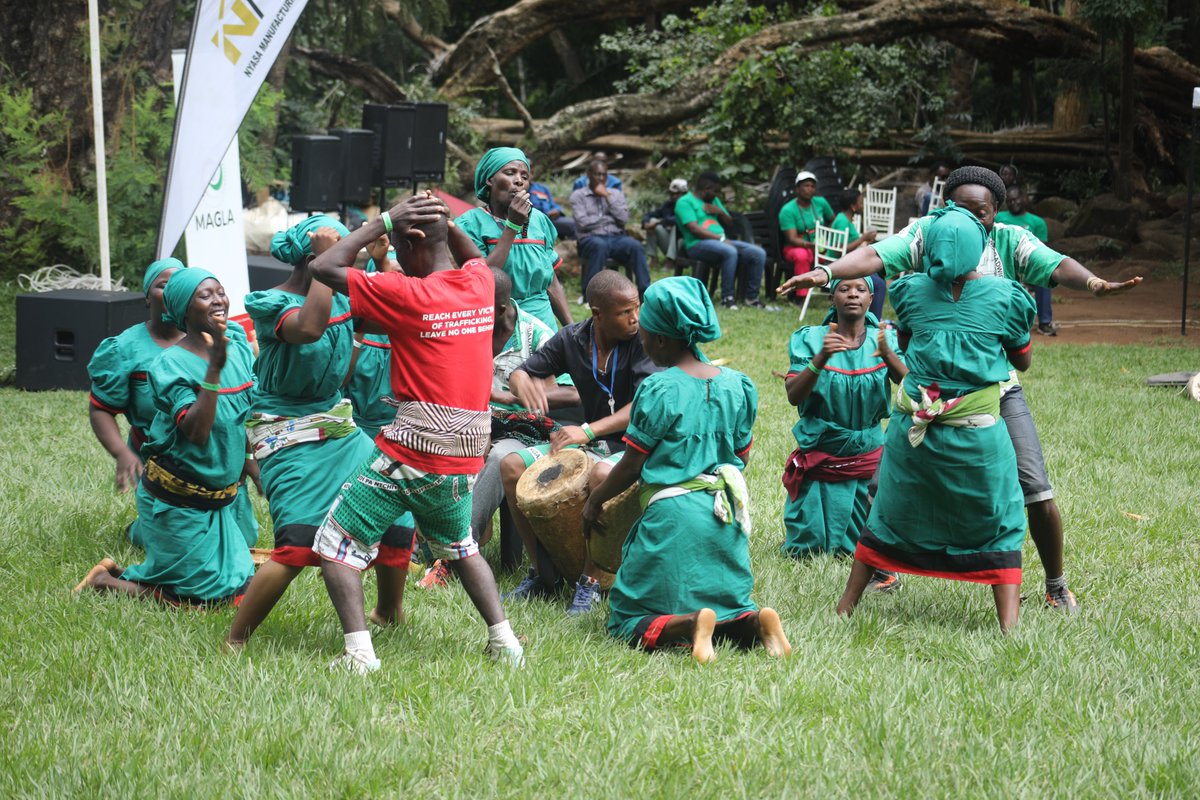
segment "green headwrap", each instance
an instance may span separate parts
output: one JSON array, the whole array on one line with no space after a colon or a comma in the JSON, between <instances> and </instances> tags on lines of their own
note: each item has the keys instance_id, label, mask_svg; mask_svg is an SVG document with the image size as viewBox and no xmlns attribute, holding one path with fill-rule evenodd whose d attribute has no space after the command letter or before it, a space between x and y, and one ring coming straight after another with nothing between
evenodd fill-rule
<instances>
[{"instance_id":1,"label":"green headwrap","mask_svg":"<svg viewBox=\"0 0 1200 800\"><path fill-rule=\"evenodd\" d=\"M927 229L924 244L923 264L925 273L931 278L942 283L950 283L977 268L987 244L988 234L981 222L971 212L951 202L931 213L934 219Z\"/></svg>"},{"instance_id":2,"label":"green headwrap","mask_svg":"<svg viewBox=\"0 0 1200 800\"><path fill-rule=\"evenodd\" d=\"M349 236L349 230L339 221L327 215L319 214L309 217L285 231L281 231L274 234L271 241L271 254L278 260L295 266L300 264L306 257L312 254L312 244L308 234L324 227L332 227L343 237Z\"/></svg>"},{"instance_id":3,"label":"green headwrap","mask_svg":"<svg viewBox=\"0 0 1200 800\"><path fill-rule=\"evenodd\" d=\"M486 183L509 162L520 161L529 167L530 163L524 152L518 148L508 147L501 147L488 150L479 161L474 174L474 183L475 193L478 198L485 201L489 199L490 188Z\"/></svg>"},{"instance_id":4,"label":"green headwrap","mask_svg":"<svg viewBox=\"0 0 1200 800\"><path fill-rule=\"evenodd\" d=\"M167 258L154 261L148 266L143 279L143 291L144 295L148 296L152 285L162 272L167 270L182 269L186 266L176 258Z\"/></svg>"},{"instance_id":5,"label":"green headwrap","mask_svg":"<svg viewBox=\"0 0 1200 800\"><path fill-rule=\"evenodd\" d=\"M686 342L701 361L708 361L696 344L713 341L721 337L721 329L709 294L703 282L693 277L669 277L653 283L646 291L639 316L639 326L652 333Z\"/></svg>"},{"instance_id":6,"label":"green headwrap","mask_svg":"<svg viewBox=\"0 0 1200 800\"><path fill-rule=\"evenodd\" d=\"M859 278L833 279L826 285L831 295L835 292L837 286L845 280L862 280L866 285L866 291L873 296L874 292L874 284L870 276ZM822 323L824 325L837 321L837 310L835 306L831 304ZM868 324L878 325L878 320L869 310L865 317Z\"/></svg>"},{"instance_id":7,"label":"green headwrap","mask_svg":"<svg viewBox=\"0 0 1200 800\"><path fill-rule=\"evenodd\" d=\"M165 311L163 321L174 325L181 330L186 332L186 312L192 298L200 284L207 279L217 279L213 273L201 268L193 267L177 271L171 276L164 288L164 301Z\"/></svg>"}]
</instances>

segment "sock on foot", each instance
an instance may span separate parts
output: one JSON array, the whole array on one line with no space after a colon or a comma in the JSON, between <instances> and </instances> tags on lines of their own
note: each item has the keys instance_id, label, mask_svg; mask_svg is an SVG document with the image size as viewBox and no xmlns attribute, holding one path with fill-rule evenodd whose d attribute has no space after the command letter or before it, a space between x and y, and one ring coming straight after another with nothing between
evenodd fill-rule
<instances>
[{"instance_id":1,"label":"sock on foot","mask_svg":"<svg viewBox=\"0 0 1200 800\"><path fill-rule=\"evenodd\" d=\"M508 620L504 620L496 624L488 627L488 634L489 644L495 649L502 649L512 647L520 648L520 644L514 633Z\"/></svg>"},{"instance_id":2,"label":"sock on foot","mask_svg":"<svg viewBox=\"0 0 1200 800\"><path fill-rule=\"evenodd\" d=\"M360 655L367 660L375 660L376 658L371 635L368 630L363 630L344 634L345 648L348 653Z\"/></svg>"},{"instance_id":3,"label":"sock on foot","mask_svg":"<svg viewBox=\"0 0 1200 800\"><path fill-rule=\"evenodd\" d=\"M1045 582L1047 592L1051 594L1060 594L1067 589L1067 581L1066 581L1065 573L1056 578L1047 578Z\"/></svg>"}]
</instances>

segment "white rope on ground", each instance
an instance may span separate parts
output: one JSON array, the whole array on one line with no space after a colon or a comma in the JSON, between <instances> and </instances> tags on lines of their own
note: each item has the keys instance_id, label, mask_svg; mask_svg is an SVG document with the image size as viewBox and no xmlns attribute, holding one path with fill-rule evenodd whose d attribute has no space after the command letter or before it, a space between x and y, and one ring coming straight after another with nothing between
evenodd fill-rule
<instances>
[{"instance_id":1,"label":"white rope on ground","mask_svg":"<svg viewBox=\"0 0 1200 800\"><path fill-rule=\"evenodd\" d=\"M31 274L19 274L17 278L18 287L23 291L42 292L65 289L104 290L103 281L100 276L81 273L64 264L56 264L38 269ZM112 282L112 291L127 291L122 280L118 279Z\"/></svg>"}]
</instances>

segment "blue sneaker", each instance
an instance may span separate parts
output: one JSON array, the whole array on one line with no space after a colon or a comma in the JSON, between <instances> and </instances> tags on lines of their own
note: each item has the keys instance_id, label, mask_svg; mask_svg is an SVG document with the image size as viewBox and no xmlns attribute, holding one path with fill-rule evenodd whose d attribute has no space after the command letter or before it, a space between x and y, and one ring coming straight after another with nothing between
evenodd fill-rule
<instances>
[{"instance_id":1,"label":"blue sneaker","mask_svg":"<svg viewBox=\"0 0 1200 800\"><path fill-rule=\"evenodd\" d=\"M551 594L549 588L545 585L540 576L534 569L530 568L526 576L514 590L501 596L503 601L517 600L524 600L547 597Z\"/></svg>"},{"instance_id":2,"label":"blue sneaker","mask_svg":"<svg viewBox=\"0 0 1200 800\"><path fill-rule=\"evenodd\" d=\"M590 612L600 604L600 584L595 580L581 579L577 584L573 599L566 611L566 615L573 616L585 614Z\"/></svg>"}]
</instances>

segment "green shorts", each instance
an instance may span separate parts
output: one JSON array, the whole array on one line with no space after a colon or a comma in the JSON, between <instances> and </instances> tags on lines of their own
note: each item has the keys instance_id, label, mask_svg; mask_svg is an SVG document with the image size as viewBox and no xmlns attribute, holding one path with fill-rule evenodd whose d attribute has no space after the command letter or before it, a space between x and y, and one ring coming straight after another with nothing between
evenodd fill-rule
<instances>
[{"instance_id":1,"label":"green shorts","mask_svg":"<svg viewBox=\"0 0 1200 800\"><path fill-rule=\"evenodd\" d=\"M427 473L398 461L383 453L376 447L372 455L344 485L314 537L313 550L322 558L344 564L358 570L366 569L375 559L383 535L403 512L411 512L422 536L437 559L458 560L478 553L478 547L471 532L471 489L475 476L467 474L443 474Z\"/></svg>"},{"instance_id":2,"label":"green shorts","mask_svg":"<svg viewBox=\"0 0 1200 800\"><path fill-rule=\"evenodd\" d=\"M580 449L584 452L594 461L614 465L621 460L624 452L611 453L607 442L597 441L584 446L572 445L563 449ZM549 455L551 446L549 442L524 448L516 452L527 469L541 458Z\"/></svg>"}]
</instances>

